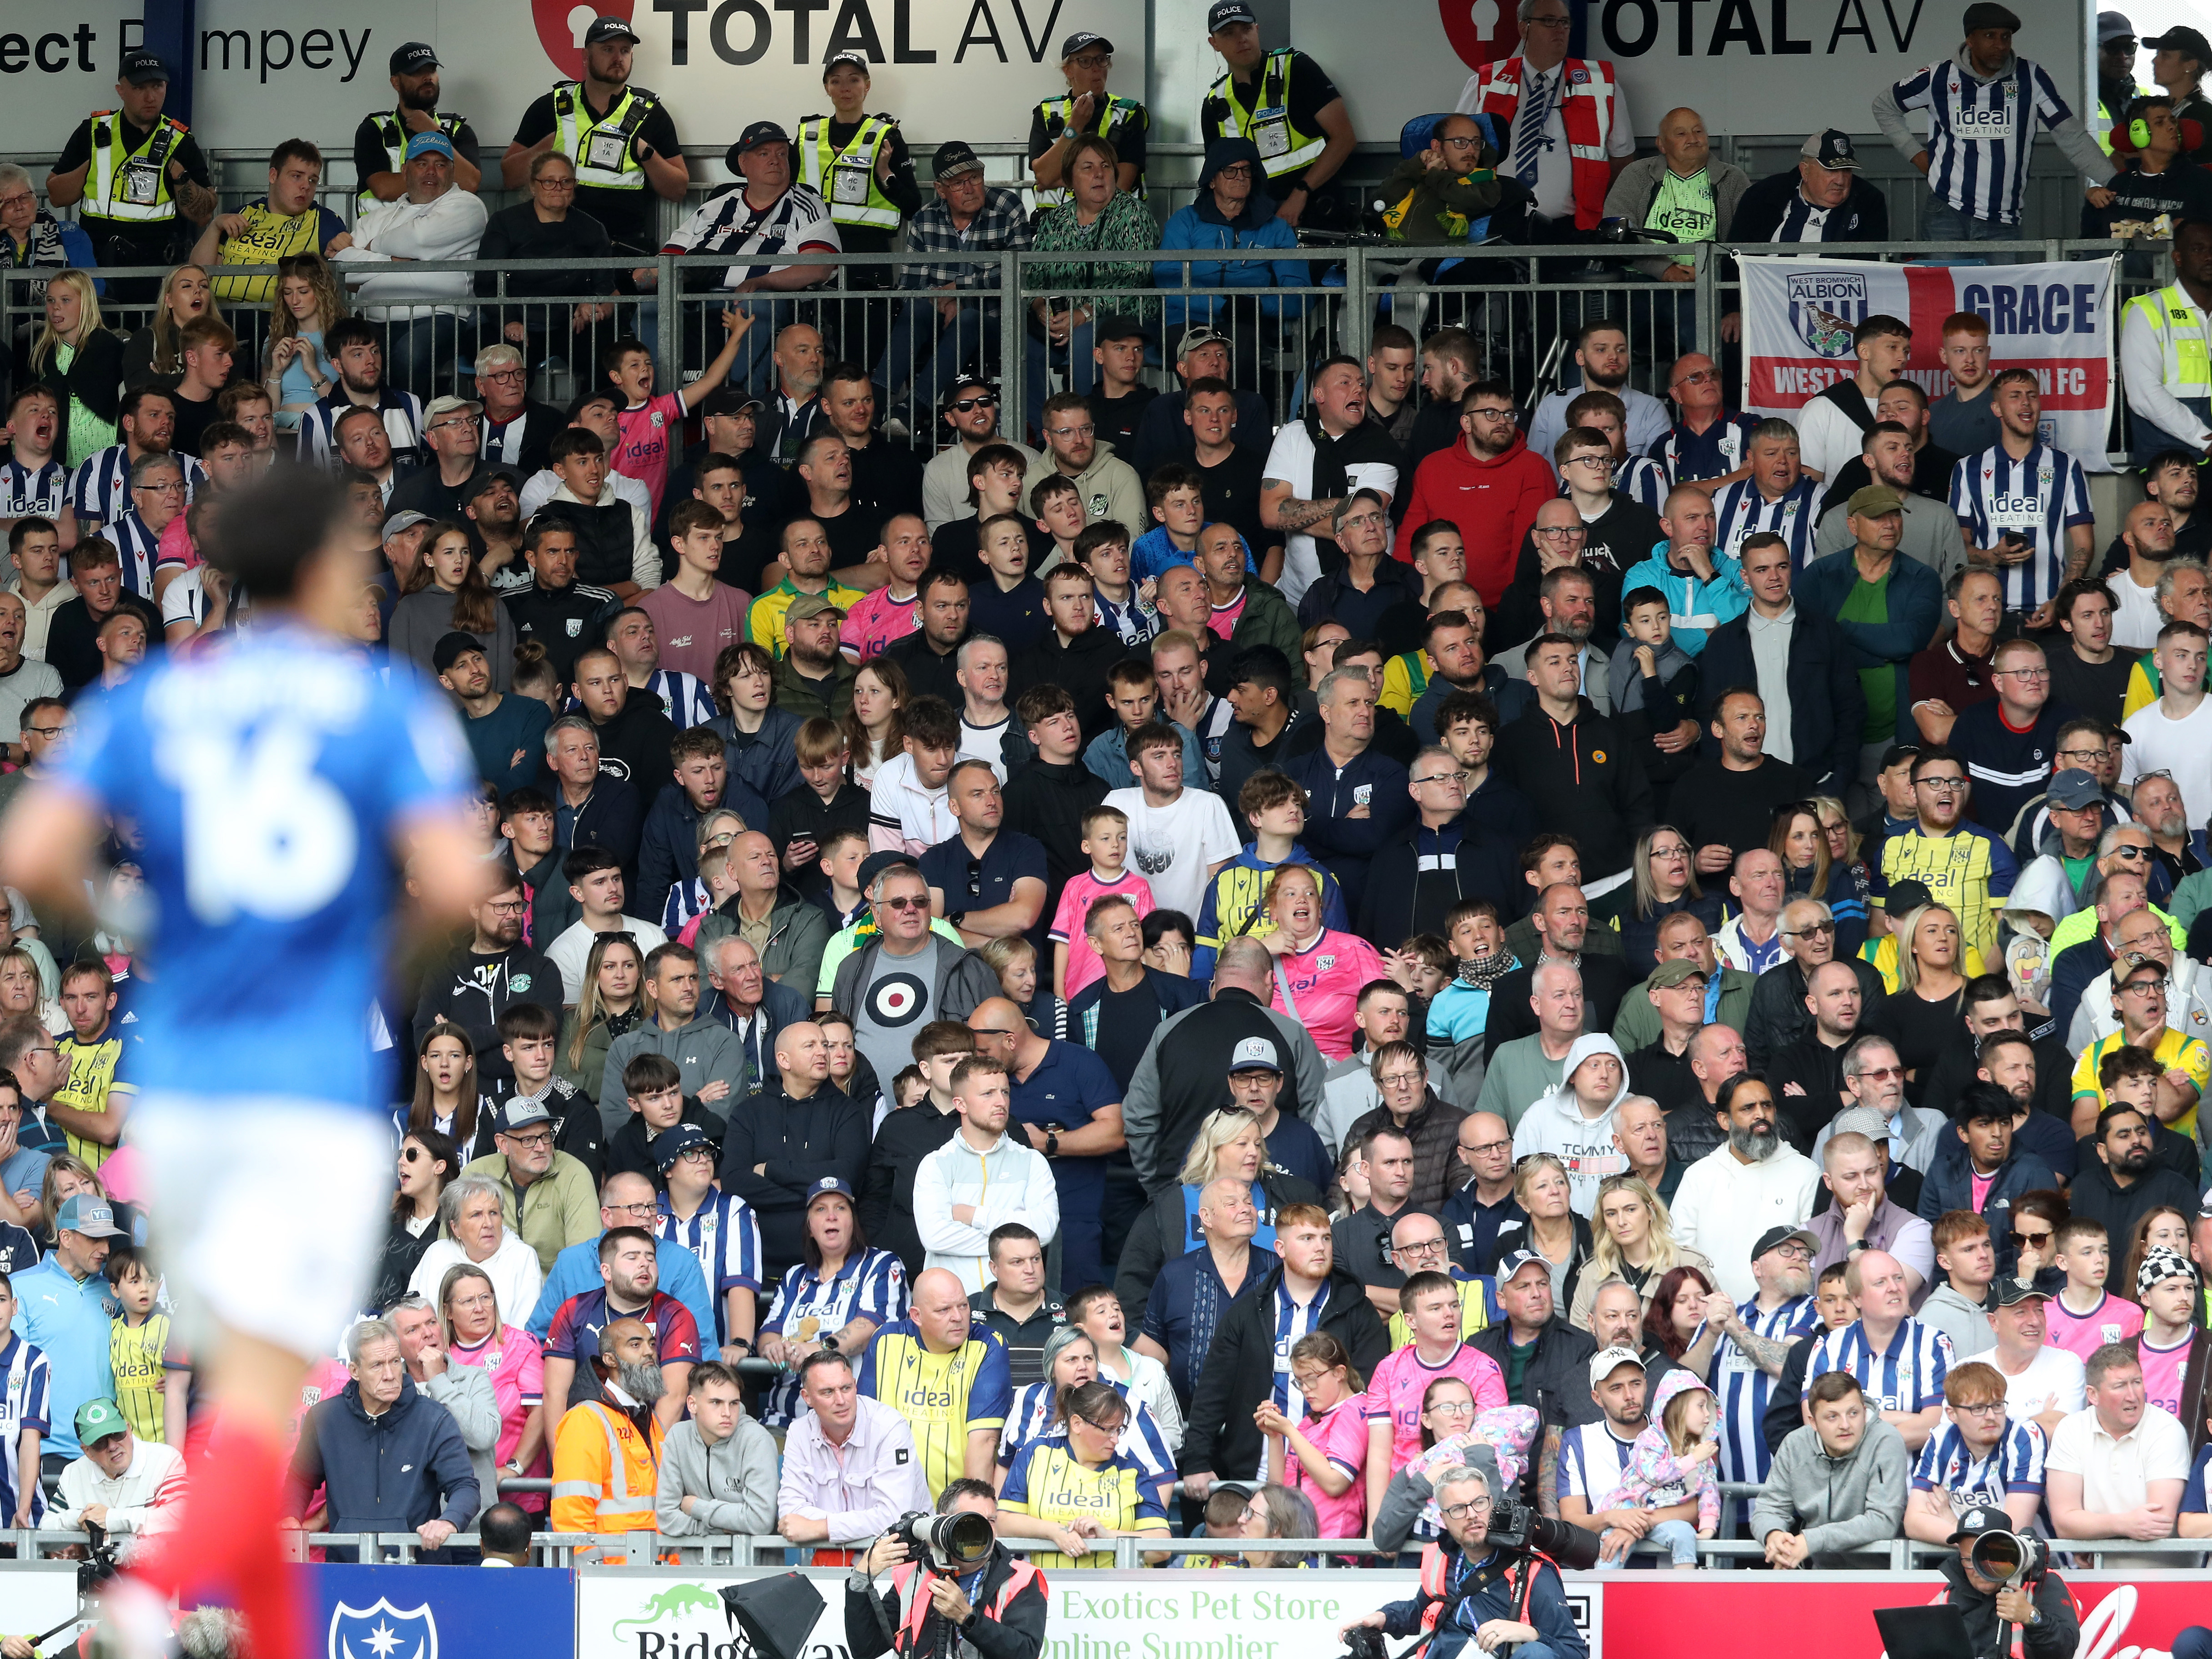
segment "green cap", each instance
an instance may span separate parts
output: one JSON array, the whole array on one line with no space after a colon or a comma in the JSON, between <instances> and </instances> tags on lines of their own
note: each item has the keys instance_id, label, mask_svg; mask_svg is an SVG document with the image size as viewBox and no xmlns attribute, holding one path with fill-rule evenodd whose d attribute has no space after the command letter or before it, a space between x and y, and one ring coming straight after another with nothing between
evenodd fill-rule
<instances>
[{"instance_id":1,"label":"green cap","mask_svg":"<svg viewBox=\"0 0 2212 1659\"><path fill-rule=\"evenodd\" d=\"M128 1431L128 1424L115 1402L107 1397L96 1397L84 1401L76 1409L74 1420L76 1436L81 1445L88 1447L113 1434Z\"/></svg>"},{"instance_id":2,"label":"green cap","mask_svg":"<svg viewBox=\"0 0 2212 1659\"><path fill-rule=\"evenodd\" d=\"M1674 988L1693 978L1703 983L1709 983L1709 978L1702 966L1695 961L1681 958L1674 958L1661 964L1650 976L1648 982L1652 988L1663 989Z\"/></svg>"},{"instance_id":3,"label":"green cap","mask_svg":"<svg viewBox=\"0 0 2212 1659\"><path fill-rule=\"evenodd\" d=\"M1855 491L1847 503L1847 514L1853 516L1881 516L1902 511L1904 503L1899 493L1888 485L1869 484Z\"/></svg>"}]
</instances>

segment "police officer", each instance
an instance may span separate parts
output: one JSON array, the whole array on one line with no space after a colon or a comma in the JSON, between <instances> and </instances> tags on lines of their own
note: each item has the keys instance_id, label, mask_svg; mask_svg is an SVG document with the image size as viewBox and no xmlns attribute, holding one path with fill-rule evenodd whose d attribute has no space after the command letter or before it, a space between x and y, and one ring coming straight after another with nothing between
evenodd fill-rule
<instances>
[{"instance_id":1,"label":"police officer","mask_svg":"<svg viewBox=\"0 0 2212 1659\"><path fill-rule=\"evenodd\" d=\"M799 179L827 202L843 250L854 252L890 252L902 220L921 210L921 198L908 148L895 118L864 112L872 84L868 58L861 52L848 49L834 54L824 65L823 85L834 112L807 116L799 125L791 150ZM888 264L849 269L846 281L849 288L884 289L892 286L895 267Z\"/></svg>"},{"instance_id":2,"label":"police officer","mask_svg":"<svg viewBox=\"0 0 2212 1659\"><path fill-rule=\"evenodd\" d=\"M143 49L126 55L117 88L119 107L94 112L72 133L45 186L52 207L79 206L78 219L102 266L169 265L195 235L180 234L179 218L201 227L212 216L216 204L206 161L185 125L161 113L170 75L160 56ZM158 278L109 280L111 302L143 303L156 295Z\"/></svg>"},{"instance_id":3,"label":"police officer","mask_svg":"<svg viewBox=\"0 0 2212 1659\"><path fill-rule=\"evenodd\" d=\"M1061 185L1067 149L1075 137L1096 131L1112 141L1119 159L1118 187L1142 198L1149 114L1144 104L1106 89L1115 48L1108 39L1091 32L1077 32L1063 42L1061 68L1069 88L1066 93L1041 100L1033 112L1028 149L1037 210L1041 212L1064 203L1067 194Z\"/></svg>"},{"instance_id":4,"label":"police officer","mask_svg":"<svg viewBox=\"0 0 2212 1659\"><path fill-rule=\"evenodd\" d=\"M530 104L501 161L502 184L510 191L526 187L531 161L545 149L558 148L576 168L575 208L600 222L617 251L650 257L661 245L652 195L682 201L690 179L673 121L657 95L629 82L636 33L625 18L604 15L586 29L583 80L563 82Z\"/></svg>"},{"instance_id":5,"label":"police officer","mask_svg":"<svg viewBox=\"0 0 2212 1659\"><path fill-rule=\"evenodd\" d=\"M1255 13L1249 0L1217 0L1207 14L1208 42L1228 65L1228 71L1214 82L1201 105L1200 140L1233 134L1250 138L1259 149L1279 218L1296 228L1307 210L1313 193L1334 177L1353 151L1356 141L1349 114L1327 73L1308 56L1289 46L1261 51Z\"/></svg>"},{"instance_id":6,"label":"police officer","mask_svg":"<svg viewBox=\"0 0 2212 1659\"><path fill-rule=\"evenodd\" d=\"M414 133L442 131L454 148L453 182L459 189L474 194L481 183L478 141L468 121L460 114L438 111L440 62L429 44L410 41L400 45L390 56L390 82L398 99L395 108L367 115L357 127L354 145L356 174L361 184L357 204L364 209L374 202L396 200L406 191L403 173L406 142Z\"/></svg>"},{"instance_id":7,"label":"police officer","mask_svg":"<svg viewBox=\"0 0 2212 1659\"><path fill-rule=\"evenodd\" d=\"M2176 231L2171 254L2178 280L2172 285L2127 301L2121 311L2120 353L2123 382L2133 420L2133 458L2140 465L2166 448L2181 448L2202 457L2212 453L2212 224L2189 220Z\"/></svg>"}]
</instances>

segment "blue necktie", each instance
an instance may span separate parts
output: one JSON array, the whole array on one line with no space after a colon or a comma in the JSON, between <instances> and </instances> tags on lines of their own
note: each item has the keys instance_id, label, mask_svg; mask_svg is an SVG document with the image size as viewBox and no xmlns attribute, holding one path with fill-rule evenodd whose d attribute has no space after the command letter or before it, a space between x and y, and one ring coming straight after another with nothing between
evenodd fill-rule
<instances>
[{"instance_id":1,"label":"blue necktie","mask_svg":"<svg viewBox=\"0 0 2212 1659\"><path fill-rule=\"evenodd\" d=\"M1517 119L1512 164L1515 175L1523 185L1534 188L1540 155L1549 147L1544 134L1553 106L1557 70L1546 74L1529 70Z\"/></svg>"}]
</instances>

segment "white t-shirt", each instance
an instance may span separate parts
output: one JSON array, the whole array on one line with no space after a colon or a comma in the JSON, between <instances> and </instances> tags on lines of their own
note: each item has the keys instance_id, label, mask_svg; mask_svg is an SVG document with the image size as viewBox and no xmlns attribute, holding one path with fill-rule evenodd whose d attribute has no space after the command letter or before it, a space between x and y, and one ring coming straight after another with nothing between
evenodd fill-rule
<instances>
[{"instance_id":1,"label":"white t-shirt","mask_svg":"<svg viewBox=\"0 0 2212 1659\"><path fill-rule=\"evenodd\" d=\"M1830 480L1837 470L1861 454L1863 429L1852 422L1844 412L1826 397L1814 397L1800 407L1797 423L1802 467ZM1874 414L1874 399L1865 399L1869 415Z\"/></svg>"},{"instance_id":2,"label":"white t-shirt","mask_svg":"<svg viewBox=\"0 0 2212 1659\"><path fill-rule=\"evenodd\" d=\"M2105 580L2114 600L2112 643L2124 649L2146 651L2154 647L2157 634L2166 620L2157 610L2154 587L2138 586L2125 566Z\"/></svg>"},{"instance_id":3,"label":"white t-shirt","mask_svg":"<svg viewBox=\"0 0 2212 1659\"><path fill-rule=\"evenodd\" d=\"M991 765L1002 784L1007 779L1003 751L1004 740L1011 727L1011 714L991 726L981 726L971 724L963 714L960 721L960 738L957 753L961 759L980 759Z\"/></svg>"},{"instance_id":4,"label":"white t-shirt","mask_svg":"<svg viewBox=\"0 0 2212 1659\"><path fill-rule=\"evenodd\" d=\"M580 1000L585 967L598 934L581 919L571 925L545 949L545 956L560 971L563 979L563 1002L573 1006ZM622 918L617 930L632 933L641 957L666 941L666 934L655 924L625 915Z\"/></svg>"},{"instance_id":5,"label":"white t-shirt","mask_svg":"<svg viewBox=\"0 0 2212 1659\"><path fill-rule=\"evenodd\" d=\"M1141 787L1110 791L1104 804L1121 810L1129 818L1129 861L1150 883L1156 908L1176 910L1196 919L1210 867L1236 855L1242 847L1226 808L1218 795L1188 786L1169 806L1149 806Z\"/></svg>"},{"instance_id":6,"label":"white t-shirt","mask_svg":"<svg viewBox=\"0 0 2212 1659\"><path fill-rule=\"evenodd\" d=\"M2195 712L2178 720L2169 717L2160 702L2152 702L2123 723L2130 741L2123 749L2122 787L2130 789L2144 773L2162 769L2170 770L2182 795L2189 823L2201 825L2212 817L2212 696L2201 699Z\"/></svg>"},{"instance_id":7,"label":"white t-shirt","mask_svg":"<svg viewBox=\"0 0 2212 1659\"><path fill-rule=\"evenodd\" d=\"M2016 1376L2006 1375L1993 1352L1986 1358L2006 1377L2008 1418L2023 1421L2051 1410L2070 1413L2080 1412L2087 1402L2083 1360L2066 1349L2045 1346L2027 1370Z\"/></svg>"},{"instance_id":8,"label":"white t-shirt","mask_svg":"<svg viewBox=\"0 0 2212 1659\"><path fill-rule=\"evenodd\" d=\"M1277 432L1263 467L1263 477L1291 483L1295 498L1312 499L1314 445L1303 421L1292 421ZM1314 537L1297 532L1286 538L1284 568L1277 588L1295 611L1306 589L1322 574ZM1346 468L1349 494L1364 487L1394 498L1398 490L1399 470L1395 465L1379 462L1354 463Z\"/></svg>"}]
</instances>

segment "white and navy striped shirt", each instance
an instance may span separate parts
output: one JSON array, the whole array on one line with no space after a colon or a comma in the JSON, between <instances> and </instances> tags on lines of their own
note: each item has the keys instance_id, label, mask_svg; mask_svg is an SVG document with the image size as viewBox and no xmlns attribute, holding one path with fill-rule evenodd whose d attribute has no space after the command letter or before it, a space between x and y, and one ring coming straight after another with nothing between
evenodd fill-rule
<instances>
[{"instance_id":1,"label":"white and navy striped shirt","mask_svg":"<svg viewBox=\"0 0 2212 1659\"><path fill-rule=\"evenodd\" d=\"M104 529L103 535L115 546L118 553L125 590L138 597L150 599L153 593L153 575L159 559L160 533L152 530L134 507Z\"/></svg>"},{"instance_id":2,"label":"white and navy striped shirt","mask_svg":"<svg viewBox=\"0 0 2212 1659\"><path fill-rule=\"evenodd\" d=\"M1009 1467L1024 1448L1042 1439L1065 1440L1065 1426L1054 1427L1053 1416L1056 1384L1047 1378L1018 1388L1002 1427L997 1456L1001 1468ZM1152 1486L1176 1480L1176 1462L1153 1413L1141 1402L1129 1398L1127 1383L1102 1372L1100 1378L1122 1395L1127 1409L1116 1450L1137 1463Z\"/></svg>"},{"instance_id":3,"label":"white and navy striped shirt","mask_svg":"<svg viewBox=\"0 0 2212 1659\"><path fill-rule=\"evenodd\" d=\"M714 1340L718 1348L729 1340L726 1291L734 1288L751 1289L757 1295L762 1287L762 1246L757 1219L751 1207L732 1194L711 1191L689 1221L678 1219L664 1191L655 1231L658 1237L682 1246L698 1261L709 1291L714 1317Z\"/></svg>"},{"instance_id":4,"label":"white and navy striped shirt","mask_svg":"<svg viewBox=\"0 0 2212 1659\"><path fill-rule=\"evenodd\" d=\"M1832 222L1848 229L1850 222L1836 219L1849 205L1848 200L1835 209L1819 207L1808 203L1801 189L1790 191L1782 217L1768 240L1773 243L1821 243L1829 240L1826 233Z\"/></svg>"},{"instance_id":5,"label":"white and navy striped shirt","mask_svg":"<svg viewBox=\"0 0 2212 1659\"><path fill-rule=\"evenodd\" d=\"M2001 1508L2008 1493L2040 1493L2044 1492L2046 1441L2041 1428L2032 1420L2012 1420L2005 1419L2002 1437L1986 1456L1976 1457L1958 1424L1947 1421L1923 1447L1916 1462L1911 1483L1916 1491L1942 1490L1956 1516L1978 1504Z\"/></svg>"},{"instance_id":6,"label":"white and navy striped shirt","mask_svg":"<svg viewBox=\"0 0 2212 1659\"><path fill-rule=\"evenodd\" d=\"M51 1364L45 1352L18 1332L0 1340L0 1500L11 1521L25 1491L30 1493L30 1514L33 1525L40 1524L47 1507L38 1468L23 1468L20 1455L23 1429L36 1429L42 1436L52 1431Z\"/></svg>"},{"instance_id":7,"label":"white and navy striped shirt","mask_svg":"<svg viewBox=\"0 0 2212 1659\"><path fill-rule=\"evenodd\" d=\"M1723 477L1746 465L1752 434L1759 422L1747 415L1723 413L1702 434L1691 430L1686 423L1678 423L1651 446L1648 456L1658 465L1672 484Z\"/></svg>"},{"instance_id":8,"label":"white and navy striped shirt","mask_svg":"<svg viewBox=\"0 0 2212 1659\"><path fill-rule=\"evenodd\" d=\"M94 453L77 467L70 488L70 500L79 520L81 532L86 521L110 525L131 509L130 463L125 445L119 443ZM173 456L182 465L188 505L204 480L204 471L197 458L180 454Z\"/></svg>"},{"instance_id":9,"label":"white and navy striped shirt","mask_svg":"<svg viewBox=\"0 0 2212 1659\"><path fill-rule=\"evenodd\" d=\"M1948 1334L1910 1318L1901 1322L1886 1349L1877 1352L1870 1345L1863 1320L1821 1334L1806 1367L1805 1394L1820 1376L1834 1370L1844 1370L1856 1378L1866 1395L1870 1410L1917 1413L1942 1402L1944 1382L1954 1359L1953 1346Z\"/></svg>"},{"instance_id":10,"label":"white and navy striped shirt","mask_svg":"<svg viewBox=\"0 0 2212 1659\"><path fill-rule=\"evenodd\" d=\"M70 502L70 471L59 460L51 459L37 468L27 467L10 453L0 465L0 519L13 520L29 516L55 520Z\"/></svg>"},{"instance_id":11,"label":"white and navy striped shirt","mask_svg":"<svg viewBox=\"0 0 2212 1659\"><path fill-rule=\"evenodd\" d=\"M1767 501L1754 478L1741 479L1724 489L1716 502L1716 547L1741 560L1742 540L1754 533L1771 532L1781 536L1788 545L1793 574L1801 572L1814 556L1814 533L1825 485L1802 474L1796 484L1778 501Z\"/></svg>"},{"instance_id":12,"label":"white and navy striped shirt","mask_svg":"<svg viewBox=\"0 0 2212 1659\"><path fill-rule=\"evenodd\" d=\"M423 407L420 398L412 392L386 387L380 390L378 407L397 462L404 465L420 464L425 453L422 435ZM341 390L301 412L298 442L301 457L335 465L340 464L332 428L334 421L352 406L350 398Z\"/></svg>"},{"instance_id":13,"label":"white and navy striped shirt","mask_svg":"<svg viewBox=\"0 0 2212 1659\"><path fill-rule=\"evenodd\" d=\"M1318 1329L1328 1298L1326 1289L1317 1291L1308 1304L1301 1308L1290 1295L1286 1281L1279 1279L1273 1293L1274 1329L1273 1400L1277 1407L1292 1425L1302 1424L1309 1414L1304 1395L1294 1386L1290 1359L1291 1350L1299 1340ZM1266 1480L1266 1465L1264 1449L1258 1468L1249 1478Z\"/></svg>"},{"instance_id":14,"label":"white and navy striped shirt","mask_svg":"<svg viewBox=\"0 0 2212 1659\"><path fill-rule=\"evenodd\" d=\"M2006 611L2030 612L2054 598L2063 582L2069 529L2094 522L2082 470L2076 459L2039 440L2024 459L2014 460L2001 442L1954 465L1948 500L1971 547L1989 548L2007 533L2031 543L2035 555L2021 564L2001 567Z\"/></svg>"},{"instance_id":15,"label":"white and navy striped shirt","mask_svg":"<svg viewBox=\"0 0 2212 1659\"><path fill-rule=\"evenodd\" d=\"M2018 224L2035 123L2054 130L2073 116L2048 74L2031 60L2016 57L2009 70L1996 80L1984 82L1969 75L1954 58L1945 58L1894 84L1893 92L1899 110L1925 109L1929 114L1928 185L1936 199L1973 218L2008 225Z\"/></svg>"},{"instance_id":16,"label":"white and navy striped shirt","mask_svg":"<svg viewBox=\"0 0 2212 1659\"><path fill-rule=\"evenodd\" d=\"M724 287L734 288L744 281L797 264L802 248L839 252L842 244L826 203L818 192L805 185L793 183L767 209L756 211L747 201L741 185L706 200L670 238L664 251L750 257L757 263L732 264L724 272Z\"/></svg>"},{"instance_id":17,"label":"white and navy striped shirt","mask_svg":"<svg viewBox=\"0 0 2212 1659\"><path fill-rule=\"evenodd\" d=\"M1607 1506L1601 1501L1622 1486L1636 1437L1623 1441L1613 1430L1609 1423L1601 1417L1597 1420L1569 1427L1562 1432L1557 1468L1557 1494L1561 1498L1571 1496L1583 1499L1593 1514Z\"/></svg>"},{"instance_id":18,"label":"white and navy striped shirt","mask_svg":"<svg viewBox=\"0 0 2212 1659\"><path fill-rule=\"evenodd\" d=\"M703 680L680 671L654 670L641 689L653 695L678 731L711 721L720 713Z\"/></svg>"},{"instance_id":19,"label":"white and navy striped shirt","mask_svg":"<svg viewBox=\"0 0 2212 1659\"><path fill-rule=\"evenodd\" d=\"M761 1334L777 1333L790 1341L813 1340L834 1334L860 1316L870 1319L878 1328L905 1317L909 1302L903 1266L896 1255L879 1249L872 1249L848 1260L836 1279L825 1284L819 1272L801 1261L786 1272L767 1316L759 1323ZM766 1426L787 1426L802 1408L794 1370L775 1379L763 1401L761 1419Z\"/></svg>"},{"instance_id":20,"label":"white and navy striped shirt","mask_svg":"<svg viewBox=\"0 0 2212 1659\"><path fill-rule=\"evenodd\" d=\"M1764 1483L1771 1471L1771 1458L1762 1428L1776 1379L1759 1368L1730 1337L1723 1336L1715 1354L1713 1375L1720 1406L1723 1480L1734 1483ZM1770 1311L1761 1312L1756 1297L1738 1305L1737 1315L1753 1337L1780 1341L1811 1337L1821 1328L1816 1303L1810 1295L1795 1298Z\"/></svg>"}]
</instances>

